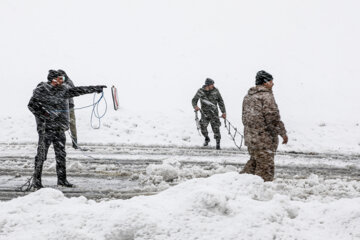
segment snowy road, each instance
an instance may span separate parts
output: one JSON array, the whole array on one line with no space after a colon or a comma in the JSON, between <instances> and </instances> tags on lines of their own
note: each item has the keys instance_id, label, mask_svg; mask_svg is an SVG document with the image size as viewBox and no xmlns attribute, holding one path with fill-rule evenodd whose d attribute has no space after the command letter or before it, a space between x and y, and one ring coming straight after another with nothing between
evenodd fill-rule
<instances>
[{"instance_id":1,"label":"snowy road","mask_svg":"<svg viewBox=\"0 0 360 240\"><path fill-rule=\"evenodd\" d=\"M138 195L149 195L153 194L191 178L206 177L219 173L234 171L239 171L248 159L248 154L244 151L238 151L234 149L225 149L218 151L206 148L122 145L87 145L88 151L80 151L67 147L67 167L69 180L77 186L73 188L57 188L56 182L55 162L52 147L49 151L48 160L44 163L43 182L45 186L59 189L68 197L83 195L88 198L95 199L112 199L117 198L126 199ZM279 152L276 157L276 181L279 187L292 181L293 185L314 176L324 182L331 188L331 181L356 182L356 186L359 186L360 176L360 157L356 155L302 153L289 153ZM26 194L15 190L30 177L33 171L33 163L36 150L36 145L32 143L12 144L2 143L0 147L0 200L7 200ZM349 195L353 196L355 191L349 191L345 188L334 192L335 196L342 197ZM286 188L278 190L286 191Z\"/></svg>"}]
</instances>

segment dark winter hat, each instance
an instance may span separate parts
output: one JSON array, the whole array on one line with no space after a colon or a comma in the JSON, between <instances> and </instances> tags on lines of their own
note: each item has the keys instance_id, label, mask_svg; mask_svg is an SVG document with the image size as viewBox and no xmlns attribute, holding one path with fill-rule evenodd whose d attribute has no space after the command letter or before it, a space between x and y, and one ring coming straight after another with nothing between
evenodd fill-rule
<instances>
[{"instance_id":1,"label":"dark winter hat","mask_svg":"<svg viewBox=\"0 0 360 240\"><path fill-rule=\"evenodd\" d=\"M47 78L50 83L53 79L54 79L62 75L57 71L55 70L49 70L49 72Z\"/></svg>"},{"instance_id":2,"label":"dark winter hat","mask_svg":"<svg viewBox=\"0 0 360 240\"><path fill-rule=\"evenodd\" d=\"M205 82L205 86L208 86L214 84L214 80L210 79L211 78L206 78Z\"/></svg>"},{"instance_id":3,"label":"dark winter hat","mask_svg":"<svg viewBox=\"0 0 360 240\"><path fill-rule=\"evenodd\" d=\"M57 72L61 74L61 75L65 77L65 81L69 80L68 79L68 77L65 71L61 69L58 69Z\"/></svg>"},{"instance_id":4,"label":"dark winter hat","mask_svg":"<svg viewBox=\"0 0 360 240\"><path fill-rule=\"evenodd\" d=\"M272 80L273 80L273 79L272 75L263 70L262 70L258 72L257 71L256 78L256 85L261 85Z\"/></svg>"}]
</instances>

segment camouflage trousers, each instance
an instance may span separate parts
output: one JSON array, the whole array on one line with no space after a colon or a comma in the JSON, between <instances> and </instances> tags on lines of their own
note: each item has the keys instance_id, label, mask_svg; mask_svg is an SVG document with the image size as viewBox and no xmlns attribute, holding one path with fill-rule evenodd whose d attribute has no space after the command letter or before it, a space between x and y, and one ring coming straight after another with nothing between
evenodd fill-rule
<instances>
[{"instance_id":1,"label":"camouflage trousers","mask_svg":"<svg viewBox=\"0 0 360 240\"><path fill-rule=\"evenodd\" d=\"M200 121L200 124L201 132L204 137L208 137L208 132L207 128L209 124L209 122L211 126L214 134L214 138L217 140L219 140L221 139L220 128L221 123L218 117L210 118L202 117Z\"/></svg>"},{"instance_id":2,"label":"camouflage trousers","mask_svg":"<svg viewBox=\"0 0 360 240\"><path fill-rule=\"evenodd\" d=\"M71 108L70 111L70 130L72 138L73 143L77 144L77 134L76 123L75 112L73 108Z\"/></svg>"},{"instance_id":3,"label":"camouflage trousers","mask_svg":"<svg viewBox=\"0 0 360 240\"><path fill-rule=\"evenodd\" d=\"M244 173L257 175L263 178L264 181L273 181L274 177L274 160L276 149L277 148L269 149L260 149L248 148L249 153L250 155L250 159L246 164L243 169L240 173Z\"/></svg>"}]
</instances>

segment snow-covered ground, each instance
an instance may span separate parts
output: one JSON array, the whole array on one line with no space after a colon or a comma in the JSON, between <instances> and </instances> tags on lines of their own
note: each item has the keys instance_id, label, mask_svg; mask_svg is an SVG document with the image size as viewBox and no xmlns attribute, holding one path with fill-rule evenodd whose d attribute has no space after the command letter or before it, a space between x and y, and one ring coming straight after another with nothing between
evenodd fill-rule
<instances>
[{"instance_id":1,"label":"snow-covered ground","mask_svg":"<svg viewBox=\"0 0 360 240\"><path fill-rule=\"evenodd\" d=\"M173 1L163 0L105 0L64 0L60 2L41 0L2 0L0 4L0 81L1 85L0 104L0 190L25 180L32 173L37 137L34 118L27 109L27 104L36 85L46 79L48 69L65 69L77 86L106 84L105 96L108 101L108 110L101 122L101 129L93 130L90 125L91 109L76 111L79 145L91 148L86 154L96 156L94 161L67 146L69 174L81 190L96 189L100 184L110 195L111 189L136 188L138 183L146 184L140 190L163 192L150 196L139 196L126 200L108 200L96 201L80 197L67 197L57 188L48 188L8 201L0 201L0 239L229 239L360 239L360 159L360 113L359 82L357 78L360 35L359 0L250 1L224 0ZM203 140L197 132L190 100L207 77L213 78L225 101L229 120L242 132L241 113L242 98L254 83L256 72L263 69L274 75L274 94L289 136L289 144L280 146L276 161L278 169L275 182L265 184L259 177L238 174L239 169L248 159L246 152L237 153L225 130L221 127L223 151L212 151L214 139L209 149L199 150ZM55 186L54 156L51 150L45 166L44 180L47 186ZM121 109L116 112L112 108L109 88L113 85L118 88ZM91 104L93 96L82 96L74 100L77 108ZM124 162L144 162L141 169L122 167ZM183 166L184 162L192 162L192 165Z\"/></svg>"},{"instance_id":2,"label":"snow-covered ground","mask_svg":"<svg viewBox=\"0 0 360 240\"><path fill-rule=\"evenodd\" d=\"M204 140L197 131L195 121L195 117L190 105L188 111L170 109L165 112L139 111L131 110L122 108L115 112L109 102L107 115L101 120L101 128L96 130L92 129L90 123L91 109L80 110L76 112L77 116L78 138L80 144L98 143L107 144L135 144L146 145L189 146L201 146ZM355 122L321 122L304 120L303 122L293 121L285 122L290 140L288 144L279 146L279 151L287 151L348 154L360 154L360 124ZM26 110L21 116L10 116L4 115L0 116L0 126L2 126L2 133L0 136L0 142L5 143L16 143L37 142L37 136L35 120L31 113ZM222 147L231 148L235 147L226 130L222 122L221 130L222 138ZM241 121L241 115L236 116L230 116L229 119L239 130L242 134L243 127ZM211 127L209 125L209 130L211 138L210 146L214 147L215 141L212 137ZM111 100L110 91L106 91L105 95L110 102ZM97 120L95 118L92 125L98 125ZM242 138L237 138L238 145ZM100 107L100 111L105 109Z\"/></svg>"}]
</instances>

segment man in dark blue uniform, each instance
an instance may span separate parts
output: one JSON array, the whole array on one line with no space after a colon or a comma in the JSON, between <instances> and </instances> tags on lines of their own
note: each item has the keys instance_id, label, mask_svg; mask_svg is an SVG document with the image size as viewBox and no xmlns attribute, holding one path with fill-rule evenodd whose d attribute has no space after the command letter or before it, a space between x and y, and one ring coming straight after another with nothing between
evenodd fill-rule
<instances>
[{"instance_id":1,"label":"man in dark blue uniform","mask_svg":"<svg viewBox=\"0 0 360 240\"><path fill-rule=\"evenodd\" d=\"M43 187L41 179L43 164L47 157L48 150L50 145L53 144L55 152L56 166L56 170L58 178L57 184L61 186L72 187L73 185L67 181L66 174L66 159L65 144L66 142L65 131L69 129L69 98L96 92L101 93L106 86L102 85L97 86L75 87L70 87L69 85L63 84L65 78L60 72L53 70L49 70L48 81L40 83L33 92L33 95L30 100L28 106L29 110L34 114L36 120L39 137L37 152L35 159L35 167L32 186L36 189L42 188Z\"/></svg>"}]
</instances>

